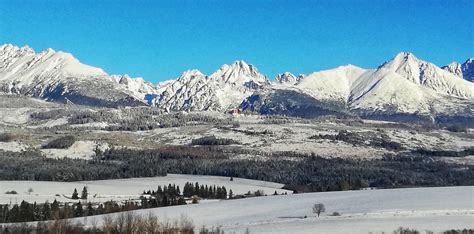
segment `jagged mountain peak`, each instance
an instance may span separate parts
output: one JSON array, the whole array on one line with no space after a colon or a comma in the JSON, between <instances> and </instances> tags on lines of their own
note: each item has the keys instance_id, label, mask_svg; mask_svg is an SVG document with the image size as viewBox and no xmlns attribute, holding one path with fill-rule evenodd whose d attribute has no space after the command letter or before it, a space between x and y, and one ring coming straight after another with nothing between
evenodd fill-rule
<instances>
[{"instance_id":1,"label":"jagged mountain peak","mask_svg":"<svg viewBox=\"0 0 474 234\"><path fill-rule=\"evenodd\" d=\"M22 46L24 47L20 47L10 44L5 44L1 46L0 47L0 51L24 51L32 53L34 53L34 50L30 47L28 45Z\"/></svg>"},{"instance_id":2,"label":"jagged mountain peak","mask_svg":"<svg viewBox=\"0 0 474 234\"><path fill-rule=\"evenodd\" d=\"M178 79L188 77L194 77L201 76L205 76L202 72L196 69L192 69L184 71Z\"/></svg>"},{"instance_id":3,"label":"jagged mountain peak","mask_svg":"<svg viewBox=\"0 0 474 234\"><path fill-rule=\"evenodd\" d=\"M406 79L414 83L433 90L439 93L465 98L474 98L474 88L471 83L465 80L457 78L454 74L439 67L434 64L419 59L410 53L402 52L389 61L380 66L378 70L386 69L394 72Z\"/></svg>"},{"instance_id":4,"label":"jagged mountain peak","mask_svg":"<svg viewBox=\"0 0 474 234\"><path fill-rule=\"evenodd\" d=\"M442 67L442 69L443 69L454 74L458 77L463 78L462 67L463 66L459 63L457 62L453 62L447 65Z\"/></svg>"},{"instance_id":5,"label":"jagged mountain peak","mask_svg":"<svg viewBox=\"0 0 474 234\"><path fill-rule=\"evenodd\" d=\"M447 71L455 75L468 81L474 82L474 58L470 58L465 61L465 62L461 64L457 62L453 62L447 65L442 67L442 69Z\"/></svg>"},{"instance_id":6,"label":"jagged mountain peak","mask_svg":"<svg viewBox=\"0 0 474 234\"><path fill-rule=\"evenodd\" d=\"M302 74L300 74L297 76L289 72L283 72L285 73L278 74L276 75L275 80L276 82L280 84L291 85L295 85L299 83L301 79L302 79L306 76Z\"/></svg>"},{"instance_id":7,"label":"jagged mountain peak","mask_svg":"<svg viewBox=\"0 0 474 234\"><path fill-rule=\"evenodd\" d=\"M210 77L220 83L225 83L239 86L251 81L260 85L267 84L269 83L267 77L261 74L255 66L248 64L242 60L238 60L229 65L225 64L220 69L213 73Z\"/></svg>"},{"instance_id":8,"label":"jagged mountain peak","mask_svg":"<svg viewBox=\"0 0 474 234\"><path fill-rule=\"evenodd\" d=\"M392 70L396 70L404 67L411 66L418 66L419 64L424 62L416 57L413 53L407 52L401 52L391 59L392 60L387 61L377 68L387 68Z\"/></svg>"}]
</instances>

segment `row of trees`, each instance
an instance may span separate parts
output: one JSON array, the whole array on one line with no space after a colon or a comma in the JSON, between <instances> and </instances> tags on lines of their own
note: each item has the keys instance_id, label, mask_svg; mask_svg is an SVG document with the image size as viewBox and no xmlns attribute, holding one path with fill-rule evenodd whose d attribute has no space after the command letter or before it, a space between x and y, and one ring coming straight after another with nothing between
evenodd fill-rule
<instances>
[{"instance_id":1,"label":"row of trees","mask_svg":"<svg viewBox=\"0 0 474 234\"><path fill-rule=\"evenodd\" d=\"M141 209L180 205L185 205L186 202L182 196L165 196L150 197L148 198L142 196L139 201L125 201L123 204L112 201L108 201L103 203L98 204L77 202L77 203L60 203L54 199L54 203L45 202L44 204L30 203L23 201L19 204L9 205L0 205L0 222L4 223L17 222L46 221L46 220L63 219L78 217L90 216L104 214L127 211Z\"/></svg>"},{"instance_id":2,"label":"row of trees","mask_svg":"<svg viewBox=\"0 0 474 234\"><path fill-rule=\"evenodd\" d=\"M195 184L188 182L184 185L183 194L185 197L198 196L202 198L215 199L226 199L228 198L227 194L227 190L224 185L222 187L214 185L213 186L203 185L199 185L198 181ZM232 190L230 190L229 193L232 194ZM233 197L228 197L231 198Z\"/></svg>"}]
</instances>

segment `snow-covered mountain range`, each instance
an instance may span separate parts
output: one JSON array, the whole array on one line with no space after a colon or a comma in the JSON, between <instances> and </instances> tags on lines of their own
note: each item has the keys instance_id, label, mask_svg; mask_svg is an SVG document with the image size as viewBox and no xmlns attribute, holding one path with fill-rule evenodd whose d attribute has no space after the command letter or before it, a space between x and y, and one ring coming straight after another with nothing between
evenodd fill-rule
<instances>
[{"instance_id":1,"label":"snow-covered mountain range","mask_svg":"<svg viewBox=\"0 0 474 234\"><path fill-rule=\"evenodd\" d=\"M156 88L150 83L145 81L141 78L131 78L126 75L116 75L110 76L101 69L86 65L81 63L69 53L57 52L52 49L48 49L39 53L27 46L21 48L10 44L6 44L0 47L0 90L5 93L18 94L41 98L52 101L65 101L77 104L83 104L97 106L142 105L144 104L142 96L146 93L155 92Z\"/></svg>"},{"instance_id":2,"label":"snow-covered mountain range","mask_svg":"<svg viewBox=\"0 0 474 234\"><path fill-rule=\"evenodd\" d=\"M374 69L365 69L352 65L347 65L306 75L301 74L296 76L288 72L280 74L271 81L254 66L241 61L236 61L229 65L224 65L212 74L206 75L197 70L188 70L176 79L167 81L154 85L141 78L131 78L127 75L108 75L101 69L82 64L70 54L49 49L36 54L30 47L18 47L7 44L0 47L0 88L2 92L31 96L53 101L66 101L78 104L101 106L146 105L145 94L152 94L154 98L151 102L155 107L172 110L199 111L203 110L224 111L234 108L265 114L277 114L307 117L314 117L322 114L355 115L372 117L407 118L417 118L445 120L462 118L469 122L474 116L474 106L473 59L468 59L464 64L452 63L441 68L431 63L419 59L410 53L403 52Z\"/></svg>"}]
</instances>

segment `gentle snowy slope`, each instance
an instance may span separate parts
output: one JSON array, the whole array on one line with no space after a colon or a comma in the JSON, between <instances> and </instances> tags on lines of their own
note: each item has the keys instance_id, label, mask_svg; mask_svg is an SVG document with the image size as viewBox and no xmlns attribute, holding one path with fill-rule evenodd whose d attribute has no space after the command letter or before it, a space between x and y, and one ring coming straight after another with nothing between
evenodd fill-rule
<instances>
[{"instance_id":1,"label":"gentle snowy slope","mask_svg":"<svg viewBox=\"0 0 474 234\"><path fill-rule=\"evenodd\" d=\"M358 233L381 232L390 233L401 226L419 229L419 231L430 230L436 232L452 229L474 228L474 205L472 199L474 191L474 187L445 187L443 188L418 188L336 192L314 193L259 197L182 206L151 209L152 212L162 219L166 218L177 219L184 214L191 218L198 229L203 225L210 226L220 226L227 232L245 233L247 227L251 233ZM327 209L320 218L316 218L311 210L311 206L316 203L323 203ZM86 222L90 223L93 219L99 223L104 220L101 216L89 217ZM145 216L151 210L142 210L134 212ZM342 216L328 216L334 212L339 212Z\"/></svg>"},{"instance_id":2,"label":"gentle snowy slope","mask_svg":"<svg viewBox=\"0 0 474 234\"><path fill-rule=\"evenodd\" d=\"M158 185L176 184L182 189L186 182L199 183L205 185L225 186L227 190L232 189L234 195L247 193L249 191L263 190L266 194L273 194L275 190L280 193L286 192L291 193L291 191L280 189L284 185L282 184L255 180L236 178L231 182L229 177L211 176L173 174L168 174L167 176L161 177L135 178L125 179L105 180L70 182L31 181L0 181L0 204L5 204L10 202L19 203L23 200L30 202L35 202L42 203L47 200L51 202L55 199L59 201L66 201L70 202L74 200L67 199L75 188L80 190L86 185L90 194L89 201L93 202L108 201L112 200L119 201L130 199L137 199L144 190L151 190L156 189ZM5 194L5 192L13 190L17 191L18 195ZM30 187L35 192L29 193L27 192ZM55 195L60 193L60 197Z\"/></svg>"},{"instance_id":3,"label":"gentle snowy slope","mask_svg":"<svg viewBox=\"0 0 474 234\"><path fill-rule=\"evenodd\" d=\"M454 75L440 68L433 64L421 60L417 58L412 54L403 52L398 54L394 59L385 63L378 68L381 69L386 69L394 71L410 81L421 86L429 88L439 93L464 98L474 98L474 84L471 83L465 80L459 79Z\"/></svg>"}]
</instances>

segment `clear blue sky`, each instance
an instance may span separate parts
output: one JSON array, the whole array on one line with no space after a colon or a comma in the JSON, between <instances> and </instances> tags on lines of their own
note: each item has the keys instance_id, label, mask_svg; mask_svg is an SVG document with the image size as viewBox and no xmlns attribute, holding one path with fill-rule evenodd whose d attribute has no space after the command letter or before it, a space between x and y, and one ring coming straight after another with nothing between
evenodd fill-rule
<instances>
[{"instance_id":1,"label":"clear blue sky","mask_svg":"<svg viewBox=\"0 0 474 234\"><path fill-rule=\"evenodd\" d=\"M385 0L338 0L314 1L252 0L214 1L206 0L132 1L104 0L92 1L28 0L0 0L0 44L9 43L21 46L28 45L38 51L48 48L70 52L84 63L100 67L110 74L129 74L133 76L141 76L152 82L175 78L184 70L196 68L209 75L223 64L242 59L257 66L261 72L272 78L278 73L289 71L293 73L306 73L350 63L366 68L374 68L400 51L409 51L421 58L442 66L452 61L461 61L474 56L474 0L393 1Z\"/></svg>"}]
</instances>

